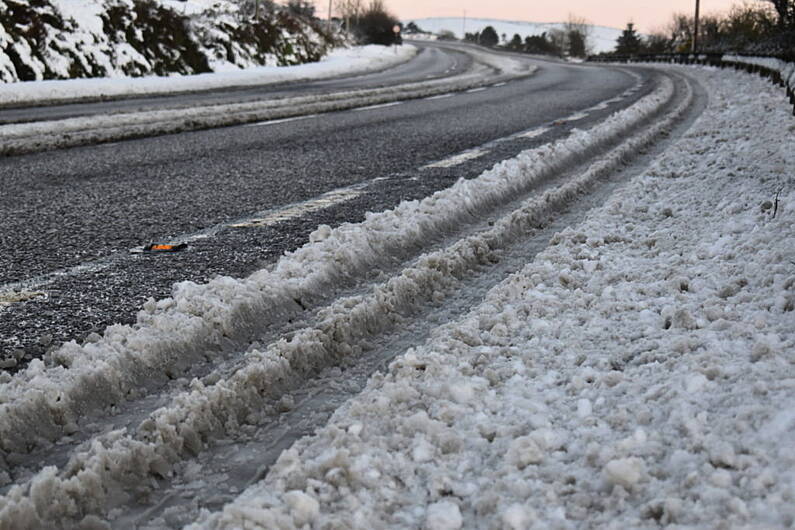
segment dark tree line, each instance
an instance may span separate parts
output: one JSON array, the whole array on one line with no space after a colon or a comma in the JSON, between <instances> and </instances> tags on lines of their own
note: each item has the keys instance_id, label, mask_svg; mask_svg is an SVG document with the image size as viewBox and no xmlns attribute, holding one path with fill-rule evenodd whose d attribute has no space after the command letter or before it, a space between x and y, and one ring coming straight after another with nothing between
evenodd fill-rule
<instances>
[{"instance_id":1,"label":"dark tree line","mask_svg":"<svg viewBox=\"0 0 795 530\"><path fill-rule=\"evenodd\" d=\"M480 32L466 33L465 40L486 46L493 47L499 46L513 51L536 54L552 55L556 56L585 57L588 52L588 24L583 20L579 20L572 17L569 22L565 24L563 29L556 29L537 35L527 36L523 39L519 34L515 34L509 41L506 34L500 37L492 26L487 26Z\"/></svg>"},{"instance_id":2,"label":"dark tree line","mask_svg":"<svg viewBox=\"0 0 795 530\"><path fill-rule=\"evenodd\" d=\"M772 54L795 54L795 0L770 0L763 3L734 5L726 14L701 16L699 22L698 51L707 53L712 52L719 53L731 51ZM676 14L664 29L643 37L639 36L632 24L628 24L617 41L615 53L621 54L666 53L684 53L692 51L695 31L695 21L693 16Z\"/></svg>"}]
</instances>

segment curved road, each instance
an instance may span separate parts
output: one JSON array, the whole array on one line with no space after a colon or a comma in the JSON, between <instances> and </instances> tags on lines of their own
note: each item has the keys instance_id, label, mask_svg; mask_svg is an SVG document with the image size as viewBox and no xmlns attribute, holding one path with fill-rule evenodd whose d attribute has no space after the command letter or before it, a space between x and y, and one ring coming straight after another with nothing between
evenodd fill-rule
<instances>
[{"instance_id":1,"label":"curved road","mask_svg":"<svg viewBox=\"0 0 795 530\"><path fill-rule=\"evenodd\" d=\"M458 50L423 42L417 55L411 60L386 70L358 75L307 82L270 84L258 87L244 87L149 97L138 97L86 103L63 104L38 107L18 107L0 108L0 124L16 123L120 113L195 107L195 106L251 102L292 96L324 94L352 89L375 88L404 83L451 77L468 70L472 63L472 57Z\"/></svg>"},{"instance_id":2,"label":"curved road","mask_svg":"<svg viewBox=\"0 0 795 530\"><path fill-rule=\"evenodd\" d=\"M4 191L0 201L0 292L22 291L29 300L0 309L0 361L13 371L63 341L81 340L113 323L131 323L144 300L168 296L173 283L184 280L205 281L219 274L242 277L305 243L317 225L360 221L365 212L387 209L406 199L421 198L462 178L472 178L499 161L568 133L574 127L585 128L648 92L655 83L655 75L602 67L574 66L525 58L540 67L534 76L483 89L377 107L331 113L298 119L186 133L0 159L0 176ZM466 67L461 51L430 46L414 62L379 74L267 90L287 92L380 83L390 79L411 79ZM188 250L173 254L131 254L129 250L152 242L189 240ZM236 222L287 209L293 213L264 223ZM330 204L315 201L324 194L341 188L344 193ZM238 90L232 94L192 94L186 98L240 98ZM76 105L75 112L99 112L100 107ZM151 104L129 100L107 105ZM211 237L191 237L209 229ZM245 97L258 98L256 91L246 91ZM303 204L303 209L289 210L294 204Z\"/></svg>"},{"instance_id":3,"label":"curved road","mask_svg":"<svg viewBox=\"0 0 795 530\"><path fill-rule=\"evenodd\" d=\"M0 414L0 526L97 525L101 519L116 528L183 528L206 510L216 511L266 475L278 456L297 439L314 431L350 396L360 391L373 373L482 301L491 288L531 261L555 233L578 222L686 129L706 100L698 85L681 73L565 65L521 57L540 66L535 75L430 97L259 123L0 159L0 173L6 194L0 197L0 296L8 303L0 318L6 367L15 370L67 338L98 343L82 348L70 347L16 375L3 374ZM349 230L286 261L289 265L246 282L219 281L206 288L188 286L173 308L147 303L140 327L113 330L104 337L90 336L114 322L131 323L144 299L166 297L175 281L202 282L220 273L240 277L273 264L283 252L302 246L319 224L338 225L450 186L522 151L565 138L565 148L543 150L541 163L525 162L449 193L446 200L402 207L400 216L369 219L366 231ZM186 243L186 249L172 254L134 253L150 242ZM641 98L642 102L618 119L606 119ZM417 214L421 222L402 221Z\"/></svg>"}]
</instances>

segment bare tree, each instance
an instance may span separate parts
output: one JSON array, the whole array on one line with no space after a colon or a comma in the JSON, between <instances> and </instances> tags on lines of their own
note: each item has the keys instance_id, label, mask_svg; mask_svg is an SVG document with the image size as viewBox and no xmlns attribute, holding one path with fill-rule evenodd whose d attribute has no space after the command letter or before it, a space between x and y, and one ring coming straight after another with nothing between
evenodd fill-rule
<instances>
[{"instance_id":1,"label":"bare tree","mask_svg":"<svg viewBox=\"0 0 795 530\"><path fill-rule=\"evenodd\" d=\"M554 49L556 53L561 55L564 54L567 47L567 36L564 30L557 29L553 29L549 31L547 36L552 48Z\"/></svg>"},{"instance_id":2,"label":"bare tree","mask_svg":"<svg viewBox=\"0 0 795 530\"><path fill-rule=\"evenodd\" d=\"M579 57L584 57L591 52L591 47L589 40L591 29L590 25L586 19L570 13L567 21L564 25L564 29L566 41L564 47L568 52L570 56Z\"/></svg>"},{"instance_id":3,"label":"bare tree","mask_svg":"<svg viewBox=\"0 0 795 530\"><path fill-rule=\"evenodd\" d=\"M343 19L346 29L350 29L351 25L356 25L356 24L364 12L365 8L362 0L337 0L336 6L339 16Z\"/></svg>"}]
</instances>

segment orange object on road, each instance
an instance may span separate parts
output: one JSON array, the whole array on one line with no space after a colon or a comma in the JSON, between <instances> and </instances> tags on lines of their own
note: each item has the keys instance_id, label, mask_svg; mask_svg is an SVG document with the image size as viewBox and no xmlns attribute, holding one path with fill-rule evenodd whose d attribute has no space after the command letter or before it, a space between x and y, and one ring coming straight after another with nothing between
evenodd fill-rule
<instances>
[{"instance_id":1,"label":"orange object on road","mask_svg":"<svg viewBox=\"0 0 795 530\"><path fill-rule=\"evenodd\" d=\"M153 244L155 243L143 247L143 252L174 252L182 250L187 248L187 244L183 243L177 244Z\"/></svg>"}]
</instances>

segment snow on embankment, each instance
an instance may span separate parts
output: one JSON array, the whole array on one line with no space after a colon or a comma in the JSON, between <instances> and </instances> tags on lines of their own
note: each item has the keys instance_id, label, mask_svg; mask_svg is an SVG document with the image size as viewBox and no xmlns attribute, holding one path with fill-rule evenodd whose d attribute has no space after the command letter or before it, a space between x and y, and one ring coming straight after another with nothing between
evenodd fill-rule
<instances>
[{"instance_id":1,"label":"snow on embankment","mask_svg":"<svg viewBox=\"0 0 795 530\"><path fill-rule=\"evenodd\" d=\"M730 71L696 70L711 95L708 108L687 135L580 225L557 234L546 251L495 289L465 319L439 329L430 343L407 352L335 414L328 426L285 451L267 477L217 514L206 514L196 528L311 527L544 528L575 525L653 528L663 524L772 528L790 526L795 516L795 331L792 326L795 302L795 152L786 148L795 126L777 91L759 79Z\"/></svg>"},{"instance_id":2,"label":"snow on embankment","mask_svg":"<svg viewBox=\"0 0 795 530\"><path fill-rule=\"evenodd\" d=\"M320 22L292 14L289 9L273 4L260 10L260 17L255 19L249 5L228 0L190 0L183 2L168 0L42 0L33 3L26 0L0 0L0 82L29 81L47 79L185 74L229 70L259 66L293 65L319 60L333 44L322 28Z\"/></svg>"},{"instance_id":3,"label":"snow on embankment","mask_svg":"<svg viewBox=\"0 0 795 530\"><path fill-rule=\"evenodd\" d=\"M410 59L418 52L414 46L401 46L395 49L382 46L370 45L335 50L317 62L291 66L262 66L239 70L181 76L130 78L110 78L44 81L20 83L0 84L0 105L52 103L67 100L92 99L163 94L270 84L306 80L313 80L385 69Z\"/></svg>"},{"instance_id":4,"label":"snow on embankment","mask_svg":"<svg viewBox=\"0 0 795 530\"><path fill-rule=\"evenodd\" d=\"M88 417L92 409L110 401L117 404L146 392L144 384L174 372L196 352L203 356L207 345L233 337L314 294L391 259L473 217L526 191L534 183L581 159L596 146L626 136L628 130L647 121L671 100L674 84L666 79L656 91L588 131L577 131L564 140L523 153L519 158L501 164L475 180L463 181L424 200L404 203L394 210L368 216L364 223L331 229L323 226L311 236L312 243L279 261L274 271L262 271L244 280L220 278L203 287L186 281L176 287L173 299L147 303L136 328L113 326L97 344L68 345L53 354L50 367L36 361L0 388L1 440L6 453L23 452L41 442L78 430L78 416ZM335 363L350 350L349 337L389 324L420 296L442 288L459 271L469 269L488 253L488 247L518 226L532 225L550 209L558 208L665 128L665 120L646 133L626 139L622 148L570 183L535 198L523 209L495 227L493 232L429 255L361 300L342 300L328 311L319 327L299 331L290 341L281 340L264 349L247 352L236 372L208 385L198 380L134 429L104 433L74 455L63 469L48 467L12 487L0 501L0 522L17 526L78 519L87 514L104 515L116 483L140 480L143 489L152 474L166 477L173 462L201 450L204 443L223 431L232 436L241 423L277 401L284 386L323 366ZM680 113L687 101L676 107Z\"/></svg>"}]
</instances>

